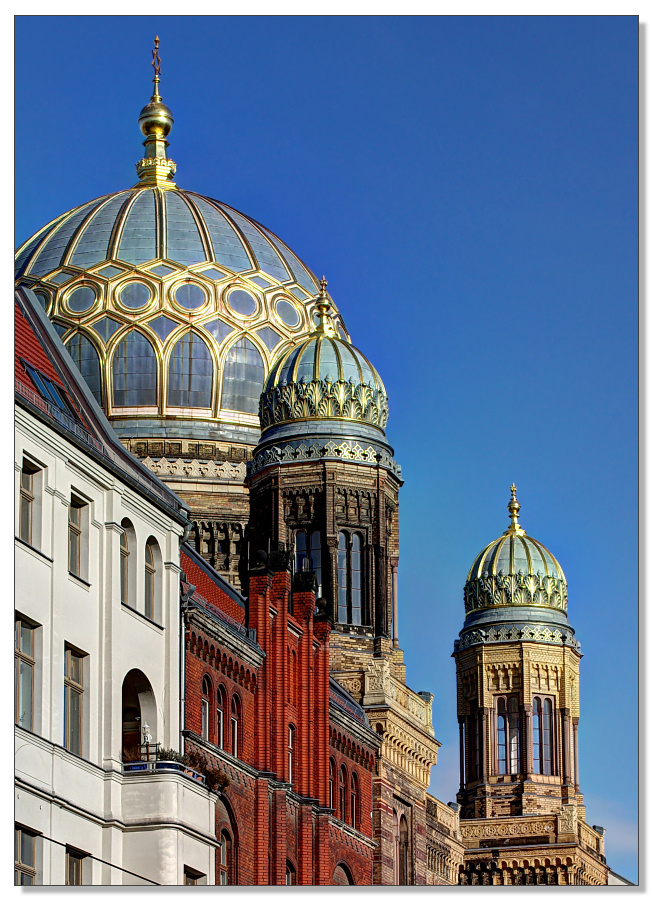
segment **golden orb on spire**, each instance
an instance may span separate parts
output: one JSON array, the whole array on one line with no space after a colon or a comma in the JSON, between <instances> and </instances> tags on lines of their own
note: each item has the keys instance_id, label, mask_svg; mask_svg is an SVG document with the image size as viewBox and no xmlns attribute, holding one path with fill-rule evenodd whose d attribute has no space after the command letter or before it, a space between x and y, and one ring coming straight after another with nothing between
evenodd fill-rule
<instances>
[{"instance_id":1,"label":"golden orb on spire","mask_svg":"<svg viewBox=\"0 0 653 900\"><path fill-rule=\"evenodd\" d=\"M330 335L335 335L335 329L333 321L330 315L331 305L331 301L327 293L326 288L328 283L323 275L320 284L320 290L317 299L316 306L316 310L318 318L317 332Z\"/></svg>"}]
</instances>

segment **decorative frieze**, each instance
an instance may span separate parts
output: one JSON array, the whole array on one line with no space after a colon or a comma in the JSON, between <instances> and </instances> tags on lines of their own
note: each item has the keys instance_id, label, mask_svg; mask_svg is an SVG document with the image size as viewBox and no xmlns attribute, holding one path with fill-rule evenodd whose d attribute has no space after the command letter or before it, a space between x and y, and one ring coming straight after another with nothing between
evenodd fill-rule
<instances>
[{"instance_id":1,"label":"decorative frieze","mask_svg":"<svg viewBox=\"0 0 653 900\"><path fill-rule=\"evenodd\" d=\"M276 465L287 462L321 459L333 459L350 460L370 465L380 465L394 473L397 477L401 478L401 467L397 464L389 453L375 449L371 446L364 448L357 442L344 440L339 444L331 440L327 442L314 441L309 445L302 443L297 447L287 444L283 447L274 446L260 453L256 453L252 462L248 464L250 475L254 474L269 465Z\"/></svg>"},{"instance_id":2,"label":"decorative frieze","mask_svg":"<svg viewBox=\"0 0 653 900\"><path fill-rule=\"evenodd\" d=\"M386 394L372 385L359 383L352 381L332 381L328 375L325 380L317 380L282 383L262 394L259 403L259 415L262 429L284 422L312 418L341 418L360 421L384 428L388 417L388 403Z\"/></svg>"},{"instance_id":3,"label":"decorative frieze","mask_svg":"<svg viewBox=\"0 0 653 900\"><path fill-rule=\"evenodd\" d=\"M218 462L212 460L198 459L183 459L169 460L164 457L155 460L149 456L141 460L153 473L160 477L174 477L194 479L210 479L243 482L246 475L246 465L245 461L238 463L232 463L228 461Z\"/></svg>"},{"instance_id":4,"label":"decorative frieze","mask_svg":"<svg viewBox=\"0 0 653 900\"><path fill-rule=\"evenodd\" d=\"M558 578L519 572L514 574L505 574L487 575L467 581L464 590L465 613L494 606L517 605L533 605L549 607L567 612L567 588L565 582Z\"/></svg>"},{"instance_id":5,"label":"decorative frieze","mask_svg":"<svg viewBox=\"0 0 653 900\"><path fill-rule=\"evenodd\" d=\"M556 821L554 817L538 817L524 821L517 821L513 820L502 822L477 822L473 824L466 824L461 822L460 827L462 841L472 841L511 837L542 835L554 835L556 831Z\"/></svg>"},{"instance_id":6,"label":"decorative frieze","mask_svg":"<svg viewBox=\"0 0 653 900\"><path fill-rule=\"evenodd\" d=\"M459 639L454 642L454 653L472 645L498 642L521 641L529 641L560 644L564 644L580 652L580 643L568 633L564 633L558 628L553 629L539 624L537 625L520 627L516 625L497 628L493 626L487 629L475 629L466 633Z\"/></svg>"}]
</instances>

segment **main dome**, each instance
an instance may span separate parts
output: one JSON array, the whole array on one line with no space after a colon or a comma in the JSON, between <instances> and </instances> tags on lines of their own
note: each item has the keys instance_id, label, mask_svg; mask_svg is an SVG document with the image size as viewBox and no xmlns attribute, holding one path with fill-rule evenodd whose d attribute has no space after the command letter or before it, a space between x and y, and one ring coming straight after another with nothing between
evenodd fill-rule
<instances>
[{"instance_id":1,"label":"main dome","mask_svg":"<svg viewBox=\"0 0 653 900\"><path fill-rule=\"evenodd\" d=\"M255 444L259 435L258 408L260 389L279 355L316 329L315 298L319 290L317 278L292 250L269 229L223 202L180 188L171 180L177 166L166 157L167 137L173 118L161 101L155 81L155 93L138 120L144 135L145 157L136 164L139 184L95 199L57 217L19 248L16 255L16 283L33 289L121 438L194 438ZM349 337L341 316L334 310L334 326L345 341Z\"/></svg>"}]
</instances>

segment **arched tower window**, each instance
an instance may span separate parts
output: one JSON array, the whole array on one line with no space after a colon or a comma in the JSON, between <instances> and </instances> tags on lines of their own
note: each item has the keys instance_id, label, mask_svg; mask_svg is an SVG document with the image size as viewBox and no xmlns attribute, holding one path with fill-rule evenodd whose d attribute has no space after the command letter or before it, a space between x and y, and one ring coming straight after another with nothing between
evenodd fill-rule
<instances>
[{"instance_id":1,"label":"arched tower window","mask_svg":"<svg viewBox=\"0 0 653 900\"><path fill-rule=\"evenodd\" d=\"M232 842L230 836L225 829L220 834L219 859L219 885L227 885L230 883L231 855Z\"/></svg>"},{"instance_id":2,"label":"arched tower window","mask_svg":"<svg viewBox=\"0 0 653 900\"><path fill-rule=\"evenodd\" d=\"M225 710L226 696L224 687L219 684L216 695L216 745L220 748L224 748L224 726Z\"/></svg>"},{"instance_id":3,"label":"arched tower window","mask_svg":"<svg viewBox=\"0 0 653 900\"><path fill-rule=\"evenodd\" d=\"M121 528L124 530L120 536L120 588L121 602L132 607L136 606L136 565L130 565L130 559L133 559L132 553L135 549L135 533L131 521L125 517L121 522Z\"/></svg>"},{"instance_id":4,"label":"arched tower window","mask_svg":"<svg viewBox=\"0 0 653 900\"><path fill-rule=\"evenodd\" d=\"M102 405L102 384L100 363L98 354L92 342L84 334L77 332L68 342L66 346L73 360L76 364L98 404Z\"/></svg>"},{"instance_id":5,"label":"arched tower window","mask_svg":"<svg viewBox=\"0 0 653 900\"><path fill-rule=\"evenodd\" d=\"M296 872L294 866L288 860L286 864L286 868L285 885L294 885L297 883L296 878Z\"/></svg>"},{"instance_id":6,"label":"arched tower window","mask_svg":"<svg viewBox=\"0 0 653 900\"><path fill-rule=\"evenodd\" d=\"M533 719L532 723L533 745L533 771L538 774L553 775L554 722L552 701L548 698L543 699L536 697L533 702Z\"/></svg>"},{"instance_id":7,"label":"arched tower window","mask_svg":"<svg viewBox=\"0 0 653 900\"><path fill-rule=\"evenodd\" d=\"M221 405L223 409L237 411L253 414L258 414L259 399L262 391L265 372L264 364L259 352L252 342L246 338L241 338L235 342L229 350L224 365L222 396Z\"/></svg>"},{"instance_id":8,"label":"arched tower window","mask_svg":"<svg viewBox=\"0 0 653 900\"><path fill-rule=\"evenodd\" d=\"M362 539L359 533L349 534L341 530L338 536L338 622L359 625L364 623L362 589Z\"/></svg>"},{"instance_id":9,"label":"arched tower window","mask_svg":"<svg viewBox=\"0 0 653 900\"><path fill-rule=\"evenodd\" d=\"M315 573L318 586L318 596L321 596L322 577L321 576L321 536L319 530L308 531L300 530L295 534L295 571L300 572L305 570L306 565L308 565L308 570Z\"/></svg>"},{"instance_id":10,"label":"arched tower window","mask_svg":"<svg viewBox=\"0 0 653 900\"><path fill-rule=\"evenodd\" d=\"M335 793L336 771L336 765L334 760L330 757L329 764L329 807L335 810Z\"/></svg>"},{"instance_id":11,"label":"arched tower window","mask_svg":"<svg viewBox=\"0 0 653 900\"><path fill-rule=\"evenodd\" d=\"M339 778L339 818L344 822L346 818L346 796L347 774L344 764L340 769Z\"/></svg>"},{"instance_id":12,"label":"arched tower window","mask_svg":"<svg viewBox=\"0 0 653 900\"><path fill-rule=\"evenodd\" d=\"M512 696L508 698L502 697L497 698L496 715L496 741L497 749L496 753L498 774L518 773L520 769L520 758L519 709L517 697Z\"/></svg>"},{"instance_id":13,"label":"arched tower window","mask_svg":"<svg viewBox=\"0 0 653 900\"><path fill-rule=\"evenodd\" d=\"M113 405L117 407L157 406L157 364L154 350L148 339L138 331L132 331L118 344L113 357Z\"/></svg>"},{"instance_id":14,"label":"arched tower window","mask_svg":"<svg viewBox=\"0 0 653 900\"><path fill-rule=\"evenodd\" d=\"M157 619L156 611L157 609L157 588L158 576L157 569L158 545L154 538L149 538L146 544L145 551L145 606L144 611L146 616L153 620Z\"/></svg>"},{"instance_id":15,"label":"arched tower window","mask_svg":"<svg viewBox=\"0 0 653 900\"><path fill-rule=\"evenodd\" d=\"M211 406L213 377L213 362L208 347L201 337L193 332L188 332L182 336L173 347L169 361L167 405L174 406L196 408L206 408Z\"/></svg>"}]
</instances>

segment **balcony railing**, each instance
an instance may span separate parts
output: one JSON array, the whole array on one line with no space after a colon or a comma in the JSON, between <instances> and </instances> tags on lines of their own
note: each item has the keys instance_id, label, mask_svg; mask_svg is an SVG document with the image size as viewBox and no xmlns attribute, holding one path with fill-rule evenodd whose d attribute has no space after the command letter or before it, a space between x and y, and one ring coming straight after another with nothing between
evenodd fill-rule
<instances>
[{"instance_id":1,"label":"balcony railing","mask_svg":"<svg viewBox=\"0 0 653 900\"><path fill-rule=\"evenodd\" d=\"M123 774L138 774L173 771L190 778L200 784L206 785L206 777L182 762L160 758L160 744L144 743L135 747L128 755L137 757L133 759L123 759L122 768Z\"/></svg>"}]
</instances>

